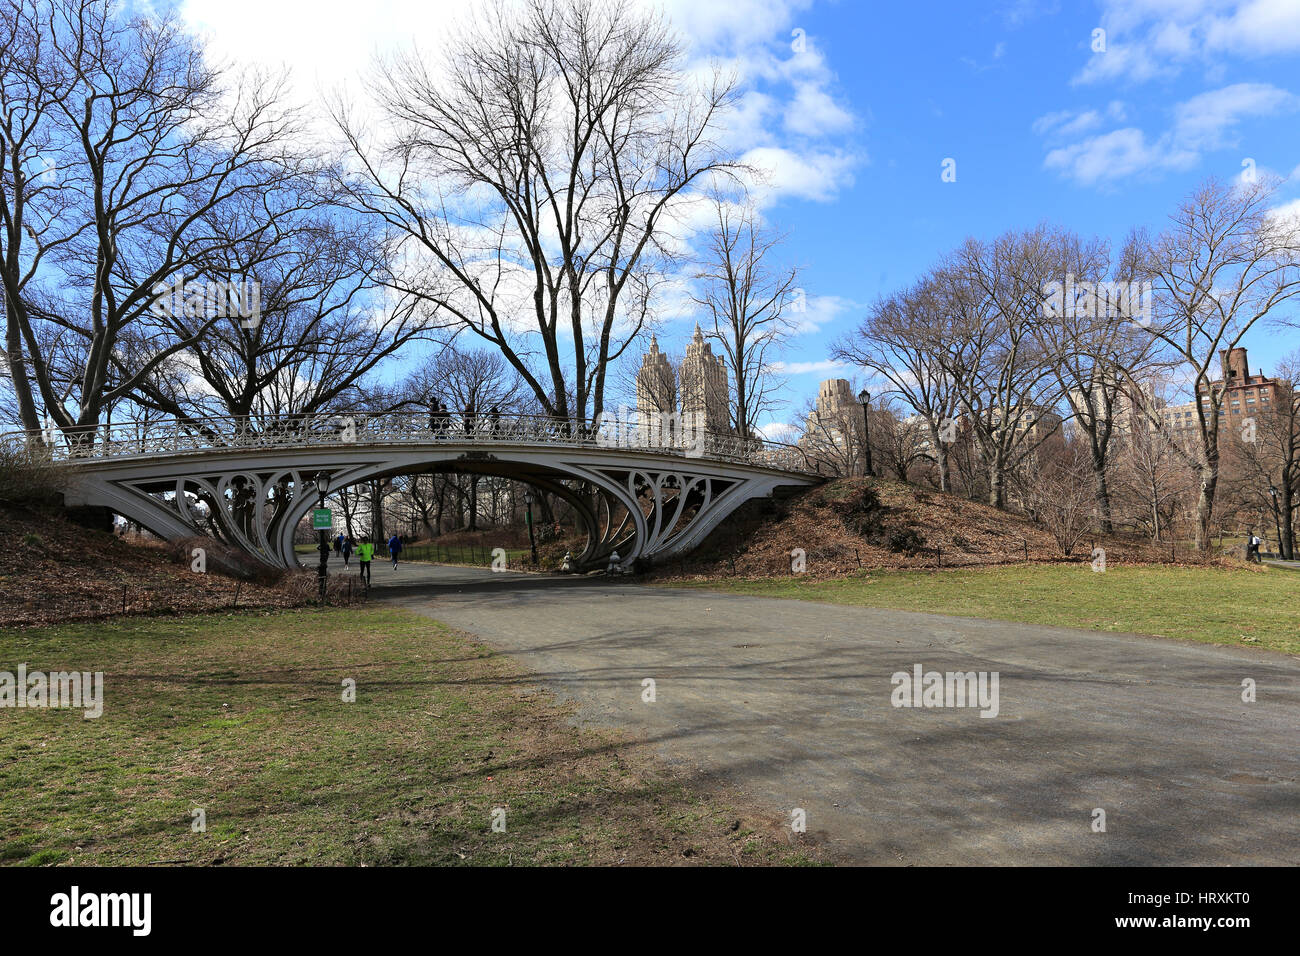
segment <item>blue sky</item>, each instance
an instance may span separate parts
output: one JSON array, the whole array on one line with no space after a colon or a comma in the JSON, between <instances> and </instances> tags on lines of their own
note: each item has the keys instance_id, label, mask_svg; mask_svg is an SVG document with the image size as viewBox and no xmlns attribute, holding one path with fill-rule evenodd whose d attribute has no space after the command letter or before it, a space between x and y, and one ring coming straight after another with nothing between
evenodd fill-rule
<instances>
[{"instance_id":1,"label":"blue sky","mask_svg":"<svg viewBox=\"0 0 1300 956\"><path fill-rule=\"evenodd\" d=\"M986 237L1045 219L1110 239L1116 249L1133 226L1159 230L1180 199L1206 176L1241 176L1243 159L1289 179L1278 201L1300 199L1300 0L1286 0L1292 15L1259 37L1242 30L1219 39L1215 24L1251 12L1246 4L1173 3L840 3L814 4L796 18L834 73L833 95L856 119L842 143L858 160L829 201L782 199L768 212L790 234L808 296L831 295L845 301L836 319L798 343L797 361L824 359L827 341L854 321L873 297L906 284L967 235ZM1248 337L1252 366L1266 365L1300 344L1300 334L1259 328ZM1107 52L1092 53L1092 30L1107 29ZM956 182L941 181L943 159L956 160ZM825 373L815 372L794 383L804 393ZM1139 15L1147 9L1182 9L1181 16ZM1187 44L1152 41L1182 31ZM1101 67L1111 55L1124 61Z\"/></svg>"},{"instance_id":2,"label":"blue sky","mask_svg":"<svg viewBox=\"0 0 1300 956\"><path fill-rule=\"evenodd\" d=\"M785 254L800 267L809 310L788 354L791 408L777 418L789 422L822 378L850 374L827 368L829 342L855 324L874 297L903 286L967 236L988 237L1046 220L1119 244L1133 226L1160 230L1180 199L1207 176L1239 177L1246 159L1260 172L1288 178L1277 202L1300 205L1300 0L999 0L895 3L804 0L633 0L662 9L679 32L695 65L720 60L739 74L744 99L728 127L729 146L767 174L757 191L764 218L789 236ZM448 19L471 16L476 0L371 0L360 18L354 0L180 0L179 9L221 58L289 67L306 102L325 90L352 87L375 53L414 42L431 49L449 34ZM1269 368L1280 355L1300 346L1300 334L1260 328L1247 338L1252 366ZM694 320L684 314L669 322L659 337L670 352L683 348ZM955 160L956 182L941 180L943 160ZM1094 52L1096 30L1105 30L1105 51Z\"/></svg>"}]
</instances>

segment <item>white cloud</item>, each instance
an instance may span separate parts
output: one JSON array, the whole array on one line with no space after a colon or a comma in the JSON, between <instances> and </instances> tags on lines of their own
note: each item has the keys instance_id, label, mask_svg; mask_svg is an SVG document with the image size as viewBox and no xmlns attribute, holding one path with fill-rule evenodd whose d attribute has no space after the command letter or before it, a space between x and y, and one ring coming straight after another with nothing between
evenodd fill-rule
<instances>
[{"instance_id":1,"label":"white cloud","mask_svg":"<svg viewBox=\"0 0 1300 956\"><path fill-rule=\"evenodd\" d=\"M847 153L810 151L802 154L781 147L762 147L748 151L741 159L745 164L754 167L759 176L751 186L763 205L787 196L816 201L828 201L835 198L840 188L853 183L852 170L859 162L859 158Z\"/></svg>"},{"instance_id":2,"label":"white cloud","mask_svg":"<svg viewBox=\"0 0 1300 956\"><path fill-rule=\"evenodd\" d=\"M762 205L784 197L824 201L852 182L852 168L864 159L854 144L834 140L851 134L859 124L852 110L837 93L835 77L811 34L793 37L800 13L811 7L811 0L729 0L712 4L690 0L638 0L644 8L662 9L686 48L689 69L702 73L714 62L737 72L742 93L737 110L725 119L724 141L734 150L770 171L769 185L755 183ZM204 35L214 61L290 70L294 98L320 113L319 94L342 90L358 101L373 57L416 46L434 57L487 0L374 0L359 17L354 3L335 0L182 0L181 13L192 28ZM321 118L317 129L328 131L331 125Z\"/></svg>"},{"instance_id":3,"label":"white cloud","mask_svg":"<svg viewBox=\"0 0 1300 956\"><path fill-rule=\"evenodd\" d=\"M787 106L784 113L784 123L787 130L799 136L818 137L851 130L854 125L854 117L849 111L837 104L821 85L809 82L795 83L795 97Z\"/></svg>"},{"instance_id":4,"label":"white cloud","mask_svg":"<svg viewBox=\"0 0 1300 956\"><path fill-rule=\"evenodd\" d=\"M1126 118L1127 110L1121 101L1112 101L1103 111L1092 109L1078 111L1072 110L1061 110L1046 114L1035 120L1032 127L1035 133L1059 139L1064 139L1084 133L1100 127L1107 121L1122 122Z\"/></svg>"},{"instance_id":5,"label":"white cloud","mask_svg":"<svg viewBox=\"0 0 1300 956\"><path fill-rule=\"evenodd\" d=\"M787 362L773 363L773 368L776 372L787 375L793 375L819 373L823 374L841 371L850 367L845 363L835 360L823 360L821 361Z\"/></svg>"},{"instance_id":6,"label":"white cloud","mask_svg":"<svg viewBox=\"0 0 1300 956\"><path fill-rule=\"evenodd\" d=\"M1293 229L1300 229L1300 198L1297 198L1274 208L1270 212L1270 216Z\"/></svg>"},{"instance_id":7,"label":"white cloud","mask_svg":"<svg viewBox=\"0 0 1300 956\"><path fill-rule=\"evenodd\" d=\"M1224 56L1250 57L1300 52L1300 4L1293 0L1104 0L1100 26L1106 30L1107 44L1105 52L1093 52L1073 81L1083 84L1114 80L1140 82L1178 74L1187 64L1198 64L1210 69L1220 65Z\"/></svg>"},{"instance_id":8,"label":"white cloud","mask_svg":"<svg viewBox=\"0 0 1300 956\"><path fill-rule=\"evenodd\" d=\"M1092 135L1075 142L1064 142L1074 133L1095 128L1102 120L1093 110L1080 113L1065 111L1044 115L1034 125L1035 132L1061 143L1048 151L1043 165L1083 185L1109 183L1135 175L1189 169L1197 163L1204 152L1234 147L1237 143L1236 126L1245 119L1293 112L1300 108L1300 97L1268 84L1240 83L1200 94L1174 106L1172 127L1152 141L1142 129L1132 126ZM1122 104L1112 103L1107 115L1118 117L1126 115Z\"/></svg>"},{"instance_id":9,"label":"white cloud","mask_svg":"<svg viewBox=\"0 0 1300 956\"><path fill-rule=\"evenodd\" d=\"M755 429L764 440L781 443L795 443L804 430L798 426L787 423L770 423L763 425L759 425Z\"/></svg>"},{"instance_id":10,"label":"white cloud","mask_svg":"<svg viewBox=\"0 0 1300 956\"><path fill-rule=\"evenodd\" d=\"M1233 128L1241 119L1254 116L1267 116L1296 110L1299 100L1288 92L1268 84L1254 83L1238 83L1221 89L1200 94L1176 106L1174 110L1175 122L1174 139L1189 149L1213 149L1236 145L1230 134Z\"/></svg>"},{"instance_id":11,"label":"white cloud","mask_svg":"<svg viewBox=\"0 0 1300 956\"><path fill-rule=\"evenodd\" d=\"M1135 174L1163 169L1186 169L1195 163L1197 155L1186 151L1174 152L1165 151L1157 144L1149 144L1142 130L1135 128L1125 128L1089 138L1081 142L1049 151L1044 162L1046 168L1056 170L1082 184L1089 185L1121 179Z\"/></svg>"},{"instance_id":12,"label":"white cloud","mask_svg":"<svg viewBox=\"0 0 1300 956\"><path fill-rule=\"evenodd\" d=\"M807 295L802 298L803 311L791 311L787 316L794 324L797 333L815 332L825 325L834 321L845 312L859 307L852 301L836 295Z\"/></svg>"}]
</instances>

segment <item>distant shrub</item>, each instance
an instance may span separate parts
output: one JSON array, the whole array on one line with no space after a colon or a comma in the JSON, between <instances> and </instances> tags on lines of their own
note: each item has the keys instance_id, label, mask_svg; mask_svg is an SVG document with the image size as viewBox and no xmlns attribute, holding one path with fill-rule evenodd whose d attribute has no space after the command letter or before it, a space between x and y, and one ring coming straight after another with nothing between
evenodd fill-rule
<instances>
[{"instance_id":1,"label":"distant shrub","mask_svg":"<svg viewBox=\"0 0 1300 956\"><path fill-rule=\"evenodd\" d=\"M17 444L0 444L0 501L11 504L28 505L54 504L58 502L63 484L62 474L40 450Z\"/></svg>"},{"instance_id":2,"label":"distant shrub","mask_svg":"<svg viewBox=\"0 0 1300 956\"><path fill-rule=\"evenodd\" d=\"M864 484L857 494L845 497L837 503L836 509L846 528L855 534L865 537L874 537L882 532L885 509L882 505L876 488L869 484Z\"/></svg>"},{"instance_id":3,"label":"distant shrub","mask_svg":"<svg viewBox=\"0 0 1300 956\"><path fill-rule=\"evenodd\" d=\"M924 550L927 546L925 539L915 529L907 528L890 532L888 539L888 546L891 551L897 553L914 554Z\"/></svg>"}]
</instances>

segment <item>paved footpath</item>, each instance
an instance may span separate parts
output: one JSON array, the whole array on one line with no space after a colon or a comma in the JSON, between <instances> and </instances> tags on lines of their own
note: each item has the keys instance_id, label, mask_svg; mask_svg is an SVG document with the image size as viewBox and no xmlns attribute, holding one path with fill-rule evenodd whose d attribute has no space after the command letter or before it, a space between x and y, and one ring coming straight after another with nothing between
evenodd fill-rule
<instances>
[{"instance_id":1,"label":"paved footpath","mask_svg":"<svg viewBox=\"0 0 1300 956\"><path fill-rule=\"evenodd\" d=\"M718 775L776 820L789 820L793 808L806 810L808 834L835 858L875 864L1300 864L1300 657L1108 633L576 579L409 565L396 571L376 561L374 595L472 633L525 664L542 684L580 704L579 720L622 729L690 772ZM891 674L926 670L999 672L999 713L986 719L974 708L895 708ZM1256 681L1257 702L1242 702L1242 680ZM642 702L644 678L655 680L656 702ZM1094 809L1105 810L1105 832L1093 832Z\"/></svg>"}]
</instances>

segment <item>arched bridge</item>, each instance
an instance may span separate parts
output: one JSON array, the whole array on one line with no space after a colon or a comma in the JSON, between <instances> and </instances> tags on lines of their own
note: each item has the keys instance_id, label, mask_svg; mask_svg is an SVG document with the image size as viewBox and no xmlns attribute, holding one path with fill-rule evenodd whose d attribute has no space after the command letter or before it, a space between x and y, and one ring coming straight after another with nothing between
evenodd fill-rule
<instances>
[{"instance_id":1,"label":"arched bridge","mask_svg":"<svg viewBox=\"0 0 1300 956\"><path fill-rule=\"evenodd\" d=\"M67 504L107 508L169 540L211 534L274 566L295 567L294 532L301 519L318 503L313 475L329 474L331 492L359 482L436 471L508 477L556 495L572 505L586 526L588 541L578 560L583 567L604 563L615 550L625 566L639 559L659 560L688 551L745 501L819 482L814 463L798 447L710 434L683 425L679 419L650 428L613 422L596 430L549 418L515 417L481 420L470 428L417 415L298 416L254 429L244 420L167 421L106 425L72 436L11 434L0 439L42 448L68 475Z\"/></svg>"}]
</instances>

